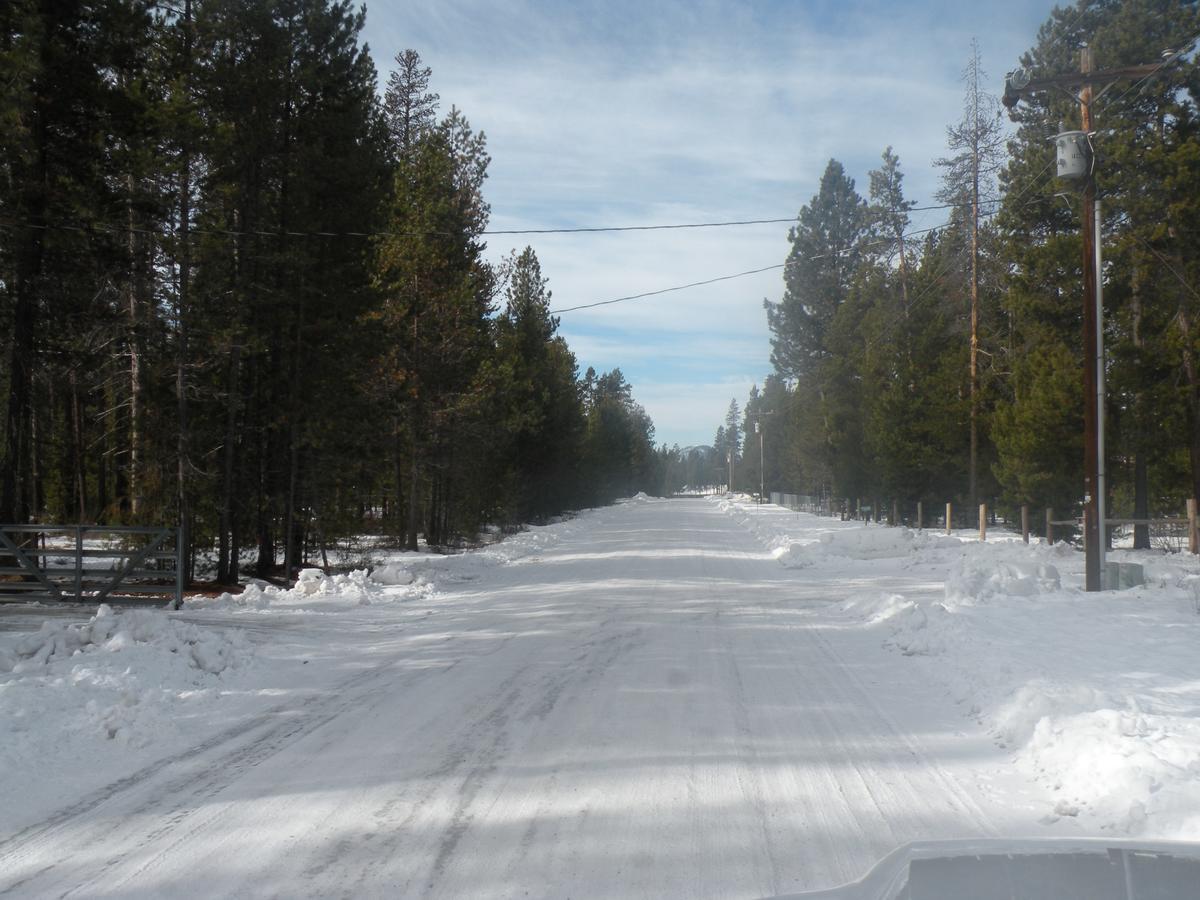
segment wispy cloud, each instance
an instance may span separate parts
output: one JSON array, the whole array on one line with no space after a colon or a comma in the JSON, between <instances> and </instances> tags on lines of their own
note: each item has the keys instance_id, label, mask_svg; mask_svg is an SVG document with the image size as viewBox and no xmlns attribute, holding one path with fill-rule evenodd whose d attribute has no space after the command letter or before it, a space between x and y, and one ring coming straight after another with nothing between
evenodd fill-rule
<instances>
[{"instance_id":1,"label":"wispy cloud","mask_svg":"<svg viewBox=\"0 0 1200 900\"><path fill-rule=\"evenodd\" d=\"M997 86L1003 72L1032 40L1050 5L1026 0L990 9L974 4L656 2L553 3L426 0L370 10L367 35L382 73L397 50L415 46L434 70L434 87L488 135L493 160L487 189L496 228L655 223L791 216L811 197L828 158L840 158L865 191L866 174L889 144L900 154L910 198L928 202L937 186L932 161L944 153L945 126L960 117L960 74L972 35L977 35ZM746 390L769 371L769 339L761 300L780 297L782 280L777 271L689 291L563 315L562 328L583 366L621 367L655 420L660 438L687 444L707 441L721 420L732 389ZM739 229L491 239L495 256L528 242L536 248L559 307L602 300L782 262L787 252L786 225ZM918 226L937 224L937 216L923 216Z\"/></svg>"}]
</instances>

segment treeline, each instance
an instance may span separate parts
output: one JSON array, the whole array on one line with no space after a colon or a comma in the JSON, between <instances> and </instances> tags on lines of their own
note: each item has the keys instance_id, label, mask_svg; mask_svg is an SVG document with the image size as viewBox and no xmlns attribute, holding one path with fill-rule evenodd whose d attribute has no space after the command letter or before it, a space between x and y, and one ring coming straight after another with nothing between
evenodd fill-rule
<instances>
[{"instance_id":1,"label":"treeline","mask_svg":"<svg viewBox=\"0 0 1200 900\"><path fill-rule=\"evenodd\" d=\"M0 6L0 391L0 522L185 523L193 548L216 548L218 580L235 580L241 551L255 547L257 574L294 571L303 540L381 529L409 547L447 544L483 524L531 521L661 484L664 455L653 447L653 426L618 369L582 377L549 309L550 293L531 247L495 267L483 259L489 208L482 192L489 162L485 136L429 89L430 72L413 50L401 52L380 99L376 71L360 39L365 13L348 0L101 0L50 4L13 0Z\"/></svg>"},{"instance_id":2,"label":"treeline","mask_svg":"<svg viewBox=\"0 0 1200 900\"><path fill-rule=\"evenodd\" d=\"M717 435L728 444L731 424L750 437L760 421L766 490L900 503L910 516L916 502L989 503L1009 512L1022 504L1077 512L1083 497L1083 292L1080 194L1056 181L1054 133L1080 125L1079 103L1066 91L1038 93L1017 108L1017 133L1006 141L998 102L986 90L1000 82L981 73L977 47L965 71L965 116L950 128L939 203L948 205L949 221L931 230L916 227L902 189L901 163L888 148L863 197L838 161L830 161L817 190L791 230L782 300L767 304L774 372ZM1200 79L1194 45L1200 34L1200 7L1180 0L1082 0L1073 7L1056 8L1021 61L1036 77L1079 71L1079 47L1089 44L1097 69L1164 62L1151 77L1119 81L1093 102L1095 173L1103 209L1105 335L1108 389L1106 438L1112 516L1179 515L1186 498L1200 496ZM737 487L758 490L760 449L754 441L740 460ZM1191 49L1169 63L1163 51Z\"/></svg>"}]
</instances>

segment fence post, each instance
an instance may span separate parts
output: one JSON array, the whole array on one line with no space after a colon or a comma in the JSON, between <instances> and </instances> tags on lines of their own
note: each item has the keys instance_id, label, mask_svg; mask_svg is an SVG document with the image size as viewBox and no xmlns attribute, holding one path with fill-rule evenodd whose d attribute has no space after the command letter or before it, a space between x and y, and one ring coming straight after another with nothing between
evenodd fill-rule
<instances>
[{"instance_id":1,"label":"fence post","mask_svg":"<svg viewBox=\"0 0 1200 900\"><path fill-rule=\"evenodd\" d=\"M916 526L917 530L923 530L923 506L921 501L918 501L916 508Z\"/></svg>"},{"instance_id":2,"label":"fence post","mask_svg":"<svg viewBox=\"0 0 1200 900\"><path fill-rule=\"evenodd\" d=\"M1024 543L1028 544L1030 535L1029 514L1029 509L1027 505L1021 505L1021 519L1022 535Z\"/></svg>"},{"instance_id":3,"label":"fence post","mask_svg":"<svg viewBox=\"0 0 1200 900\"><path fill-rule=\"evenodd\" d=\"M1046 539L1048 545L1053 545L1054 541L1053 532L1053 508L1047 507L1045 511Z\"/></svg>"},{"instance_id":4,"label":"fence post","mask_svg":"<svg viewBox=\"0 0 1200 900\"><path fill-rule=\"evenodd\" d=\"M946 502L945 528L947 536L952 534L952 502Z\"/></svg>"},{"instance_id":5,"label":"fence post","mask_svg":"<svg viewBox=\"0 0 1200 900\"><path fill-rule=\"evenodd\" d=\"M181 525L176 531L176 578L173 609L177 610L182 607L182 597L184 588L186 537L186 525Z\"/></svg>"},{"instance_id":6,"label":"fence post","mask_svg":"<svg viewBox=\"0 0 1200 900\"><path fill-rule=\"evenodd\" d=\"M987 525L987 508L986 503L981 503L979 507L979 539L982 543L986 541Z\"/></svg>"},{"instance_id":7,"label":"fence post","mask_svg":"<svg viewBox=\"0 0 1200 900\"><path fill-rule=\"evenodd\" d=\"M1189 552L1195 554L1200 551L1200 536L1197 531L1197 502L1195 498L1189 498L1187 501L1187 512L1189 536Z\"/></svg>"},{"instance_id":8,"label":"fence post","mask_svg":"<svg viewBox=\"0 0 1200 900\"><path fill-rule=\"evenodd\" d=\"M83 527L76 525L75 530L76 543L75 558L74 598L78 603L82 598L83 554Z\"/></svg>"}]
</instances>

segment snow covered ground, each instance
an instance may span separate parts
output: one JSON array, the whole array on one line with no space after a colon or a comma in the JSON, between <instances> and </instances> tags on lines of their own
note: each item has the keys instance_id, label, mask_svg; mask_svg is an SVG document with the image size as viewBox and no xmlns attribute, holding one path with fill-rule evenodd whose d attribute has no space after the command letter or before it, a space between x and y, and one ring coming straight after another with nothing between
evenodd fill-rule
<instances>
[{"instance_id":1,"label":"snow covered ground","mask_svg":"<svg viewBox=\"0 0 1200 900\"><path fill-rule=\"evenodd\" d=\"M52 619L36 634L0 633L0 890L23 896L298 895L484 897L760 896L841 884L906 840L967 837L1101 835L1200 839L1200 665L1199 566L1191 557L1121 553L1146 565L1147 587L1093 596L1081 593L1082 557L1068 548L1024 544L997 533L988 542L824 519L743 500L638 498L459 556L393 554L373 572L331 578L310 571L292 591L252 585L242 594L192 602L180 613L99 611L89 623Z\"/></svg>"},{"instance_id":2,"label":"snow covered ground","mask_svg":"<svg viewBox=\"0 0 1200 900\"><path fill-rule=\"evenodd\" d=\"M722 502L722 507L761 539L786 566L829 571L853 569L854 561L892 559L898 575L916 572L930 584L854 592L838 608L844 619L881 632L884 645L914 659L966 714L978 720L1013 757L1014 766L1047 793L1046 825L1068 816L1110 835L1200 840L1200 605L1200 566L1194 556L1117 550L1109 560L1142 564L1148 584L1140 588L1089 595L1083 592L1083 556L1066 545L1024 544L1011 533L991 532L987 543L979 543L977 532L963 531L951 535L826 520L742 502Z\"/></svg>"}]
</instances>

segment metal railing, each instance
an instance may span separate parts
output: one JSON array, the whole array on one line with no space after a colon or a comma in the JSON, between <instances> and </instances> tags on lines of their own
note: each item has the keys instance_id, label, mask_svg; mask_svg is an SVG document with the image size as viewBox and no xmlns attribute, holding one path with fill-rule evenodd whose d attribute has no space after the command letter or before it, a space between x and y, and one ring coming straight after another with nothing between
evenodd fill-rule
<instances>
[{"instance_id":1,"label":"metal railing","mask_svg":"<svg viewBox=\"0 0 1200 900\"><path fill-rule=\"evenodd\" d=\"M182 601L184 567L178 529L160 527L22 524L0 526L0 601L26 600L100 603L117 600L170 600L173 608L178 608Z\"/></svg>"}]
</instances>

